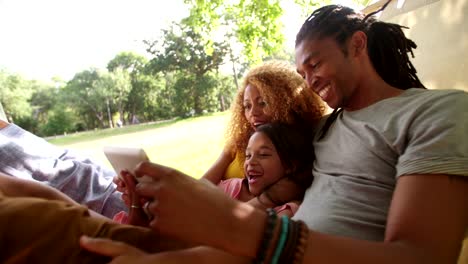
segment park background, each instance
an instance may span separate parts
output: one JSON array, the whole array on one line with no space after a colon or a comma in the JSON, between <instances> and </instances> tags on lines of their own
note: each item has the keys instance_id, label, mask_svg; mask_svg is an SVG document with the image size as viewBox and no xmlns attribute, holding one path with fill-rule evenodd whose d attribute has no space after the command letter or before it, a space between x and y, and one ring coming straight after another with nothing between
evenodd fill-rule
<instances>
[{"instance_id":1,"label":"park background","mask_svg":"<svg viewBox=\"0 0 468 264\"><path fill-rule=\"evenodd\" d=\"M142 147L147 151L152 161L176 168L198 179L214 161L224 145L223 134L229 115L229 107L243 75L247 69L269 59L282 59L293 63L294 36L305 19L313 10L325 4L340 3L371 12L387 1L356 0L352 1L310 0L170 0L68 0L0 0L0 30L2 37L0 44L0 118L9 120L57 145L79 151L108 165L101 148L107 145ZM429 88L438 89L454 88L468 91L467 63L468 59L468 0L394 0L381 15L380 19L407 26L406 35L418 44L413 62L423 83ZM468 263L468 237L459 263Z\"/></svg>"}]
</instances>

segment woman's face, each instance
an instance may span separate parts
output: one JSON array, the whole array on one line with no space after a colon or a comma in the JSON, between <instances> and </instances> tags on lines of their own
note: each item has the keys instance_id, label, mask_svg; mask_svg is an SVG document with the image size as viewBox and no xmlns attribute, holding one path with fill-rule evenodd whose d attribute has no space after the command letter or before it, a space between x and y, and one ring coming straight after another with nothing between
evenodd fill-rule
<instances>
[{"instance_id":1,"label":"woman's face","mask_svg":"<svg viewBox=\"0 0 468 264\"><path fill-rule=\"evenodd\" d=\"M248 179L249 189L252 195L257 196L262 193L264 189L277 181L285 175L285 170L283 167L282 163L274 145L266 134L260 132L256 132L250 137L246 151L246 156L244 164L244 172L247 179Z\"/></svg>"},{"instance_id":2,"label":"woman's face","mask_svg":"<svg viewBox=\"0 0 468 264\"><path fill-rule=\"evenodd\" d=\"M244 113L247 120L255 130L259 126L263 124L271 122L272 118L267 111L267 104L261 96L258 90L255 86L248 84L244 92L244 97L243 101Z\"/></svg>"}]
</instances>

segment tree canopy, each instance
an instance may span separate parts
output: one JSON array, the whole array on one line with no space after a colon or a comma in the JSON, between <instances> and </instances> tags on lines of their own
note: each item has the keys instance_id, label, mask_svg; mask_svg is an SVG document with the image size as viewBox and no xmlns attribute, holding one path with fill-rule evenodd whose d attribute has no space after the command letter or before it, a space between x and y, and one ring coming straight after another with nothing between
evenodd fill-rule
<instances>
[{"instance_id":1,"label":"tree canopy","mask_svg":"<svg viewBox=\"0 0 468 264\"><path fill-rule=\"evenodd\" d=\"M139 54L129 51L123 51L117 54L107 64L107 69L89 68L76 73L72 79L67 81L53 80L49 83L28 80L22 76L0 69L0 102L8 119L35 133L45 136L98 128L112 128L118 120L126 124L172 118L180 118L228 109L238 86L239 80L248 68L263 61L274 58L293 60L293 47L286 47L283 20L285 4L294 5L301 10L299 16L304 17L315 9L324 4L329 4L332 0L208 0L183 0L190 12L188 16L162 29L161 36L155 40L142 40L147 49L147 54ZM355 0L357 4L365 5L371 0Z\"/></svg>"}]
</instances>

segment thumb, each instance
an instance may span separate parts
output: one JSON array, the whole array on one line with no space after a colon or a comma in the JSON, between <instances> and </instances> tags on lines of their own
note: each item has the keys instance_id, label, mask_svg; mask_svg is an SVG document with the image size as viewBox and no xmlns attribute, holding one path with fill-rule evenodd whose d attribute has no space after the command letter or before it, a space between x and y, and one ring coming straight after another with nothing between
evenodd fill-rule
<instances>
[{"instance_id":1,"label":"thumb","mask_svg":"<svg viewBox=\"0 0 468 264\"><path fill-rule=\"evenodd\" d=\"M140 177L147 176L153 178L154 180L158 180L166 176L167 175L173 174L175 170L169 167L149 162L142 162L136 167L135 171L135 175L136 177Z\"/></svg>"}]
</instances>

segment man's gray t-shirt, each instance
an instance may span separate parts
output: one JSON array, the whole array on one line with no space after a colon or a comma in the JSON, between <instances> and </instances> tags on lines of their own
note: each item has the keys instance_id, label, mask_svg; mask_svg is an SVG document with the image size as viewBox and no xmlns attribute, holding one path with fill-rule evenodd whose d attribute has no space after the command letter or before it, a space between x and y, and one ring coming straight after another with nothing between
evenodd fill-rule
<instances>
[{"instance_id":1,"label":"man's gray t-shirt","mask_svg":"<svg viewBox=\"0 0 468 264\"><path fill-rule=\"evenodd\" d=\"M304 200L294 218L303 220L313 230L325 233L368 240L383 241L388 211L397 179L402 175L419 174L448 174L468 176L468 93L456 90L440 90L408 89L399 96L383 100L363 109L351 112L343 111L332 125L322 140L314 140L316 159L313 170L314 180L312 185L306 193Z\"/></svg>"}]
</instances>

